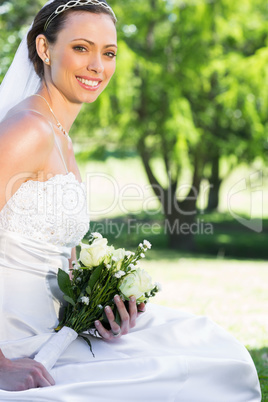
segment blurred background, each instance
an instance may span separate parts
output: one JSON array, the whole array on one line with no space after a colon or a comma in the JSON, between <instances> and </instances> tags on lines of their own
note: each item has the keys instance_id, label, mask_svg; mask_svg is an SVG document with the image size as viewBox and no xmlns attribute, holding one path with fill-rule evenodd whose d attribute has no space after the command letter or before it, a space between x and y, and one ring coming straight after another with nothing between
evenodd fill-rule
<instances>
[{"instance_id":1,"label":"blurred background","mask_svg":"<svg viewBox=\"0 0 268 402\"><path fill-rule=\"evenodd\" d=\"M117 70L109 86L96 102L84 106L70 133L74 143L77 160L87 187L92 231L100 231L113 245L133 249L144 237L154 245L144 262L144 266L163 287L155 302L210 317L233 334L248 347L256 363L263 389L263 400L268 400L268 268L268 169L267 165L268 137L268 0L111 0L110 4L117 15L118 43ZM33 17L45 1L20 0L19 2L0 1L0 82L8 68L18 45Z\"/></svg>"}]
</instances>

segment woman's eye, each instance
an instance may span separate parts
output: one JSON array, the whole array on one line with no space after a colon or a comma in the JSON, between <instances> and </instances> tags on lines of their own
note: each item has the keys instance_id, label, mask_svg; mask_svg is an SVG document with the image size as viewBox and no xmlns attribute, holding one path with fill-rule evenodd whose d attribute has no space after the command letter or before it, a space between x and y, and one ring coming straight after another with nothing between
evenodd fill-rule
<instances>
[{"instance_id":1,"label":"woman's eye","mask_svg":"<svg viewBox=\"0 0 268 402\"><path fill-rule=\"evenodd\" d=\"M86 51L86 48L82 46L76 46L75 45L74 50L80 51L78 52L82 52Z\"/></svg>"},{"instance_id":2,"label":"woman's eye","mask_svg":"<svg viewBox=\"0 0 268 402\"><path fill-rule=\"evenodd\" d=\"M117 57L115 56L117 55L113 52L106 52L105 55L106 55L111 58Z\"/></svg>"}]
</instances>

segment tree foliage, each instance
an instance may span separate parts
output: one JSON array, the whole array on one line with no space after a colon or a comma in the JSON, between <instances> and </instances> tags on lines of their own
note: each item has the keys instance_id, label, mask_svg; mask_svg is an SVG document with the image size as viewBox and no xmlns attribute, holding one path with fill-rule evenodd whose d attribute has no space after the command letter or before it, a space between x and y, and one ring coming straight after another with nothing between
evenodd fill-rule
<instances>
[{"instance_id":1,"label":"tree foliage","mask_svg":"<svg viewBox=\"0 0 268 402\"><path fill-rule=\"evenodd\" d=\"M107 145L136 148L141 157L149 180L163 208L163 213L172 226L177 221L191 225L197 213L197 200L201 181L205 177L211 182L209 205L210 209L217 208L219 187L224 178L220 162L222 158L229 158L231 167L242 162L250 163L257 157L265 158L268 146L267 137L268 98L267 94L268 76L268 36L267 27L268 5L266 0L245 0L241 3L230 0L127 0L110 0L118 19L118 42L119 46L117 72L109 87L94 104L85 105L73 128L73 132L78 141L86 142L98 156L104 155ZM37 1L30 7L30 1L23 0L15 7L10 0L0 5L0 26L3 33L0 40L1 48L0 72L2 77L11 59L25 26L43 1ZM192 235L184 236L170 233L170 246L193 248ZM162 160L164 176L158 177L153 168L155 158ZM180 187L189 168L192 176L187 182L187 191L181 195Z\"/></svg>"},{"instance_id":2,"label":"tree foliage","mask_svg":"<svg viewBox=\"0 0 268 402\"><path fill-rule=\"evenodd\" d=\"M142 158L149 179L157 195L165 193L172 200L173 210L168 209L166 203L170 206L170 200L161 200L166 217L171 223L178 220L191 224L197 211L196 204L200 183L206 171L211 184L210 203L211 208L216 207L218 202L218 193L221 182L220 161L221 157L231 157L235 164L252 161L258 156L264 157L267 149L267 94L265 90L268 82L267 13L267 4L263 1L254 2L249 0L242 3L225 0L208 2L204 1L174 1L151 0L145 3L141 1L131 1L126 5L117 1L119 19L130 15L131 24L119 27L120 37L129 48L128 53L132 55L132 63L127 68L123 58L119 63L119 75L122 83L124 70L132 69L132 78L125 81L118 103L120 116L127 115L126 107L132 109L128 121L124 120L124 125L119 124L122 136L128 143L131 136ZM192 169L192 179L188 182L189 190L182 201L173 202L185 170L190 165ZM162 158L166 173L166 182L160 184L153 172L152 162L155 157ZM192 247L191 236L175 236L171 234L169 244L173 247Z\"/></svg>"}]
</instances>

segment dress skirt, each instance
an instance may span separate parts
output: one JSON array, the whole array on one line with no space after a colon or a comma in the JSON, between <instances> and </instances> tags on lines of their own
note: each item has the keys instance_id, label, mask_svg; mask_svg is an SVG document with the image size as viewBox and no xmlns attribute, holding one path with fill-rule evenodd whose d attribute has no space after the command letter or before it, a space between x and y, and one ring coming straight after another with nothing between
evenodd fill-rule
<instances>
[{"instance_id":1,"label":"dress skirt","mask_svg":"<svg viewBox=\"0 0 268 402\"><path fill-rule=\"evenodd\" d=\"M251 357L245 347L232 336L208 318L191 314L149 303L146 312L140 315L135 326L129 334L109 342L102 339L90 337L95 357L94 358L86 342L80 338L76 339L61 356L50 372L57 385L50 387L33 389L17 392L0 391L0 401L77 402L255 402L261 401L260 388L257 373ZM55 335L54 330L61 314L63 302L61 291L57 287L57 268L67 269L71 249L26 238L8 231L2 231L0 238L0 345L5 356L11 359L26 357L33 358L45 342Z\"/></svg>"}]
</instances>

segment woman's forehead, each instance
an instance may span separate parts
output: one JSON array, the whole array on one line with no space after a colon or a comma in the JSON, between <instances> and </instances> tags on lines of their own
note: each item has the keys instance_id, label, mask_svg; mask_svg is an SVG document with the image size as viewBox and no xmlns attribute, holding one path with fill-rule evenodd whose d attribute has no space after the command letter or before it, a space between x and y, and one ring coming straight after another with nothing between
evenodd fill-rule
<instances>
[{"instance_id":1,"label":"woman's forehead","mask_svg":"<svg viewBox=\"0 0 268 402\"><path fill-rule=\"evenodd\" d=\"M83 38L91 40L93 36L95 40L101 41L104 40L112 41L116 43L116 30L115 25L112 19L108 14L104 13L100 13L98 14L85 11L74 11L68 13L63 29L60 31L58 39L64 39L68 40L78 38Z\"/></svg>"}]
</instances>

